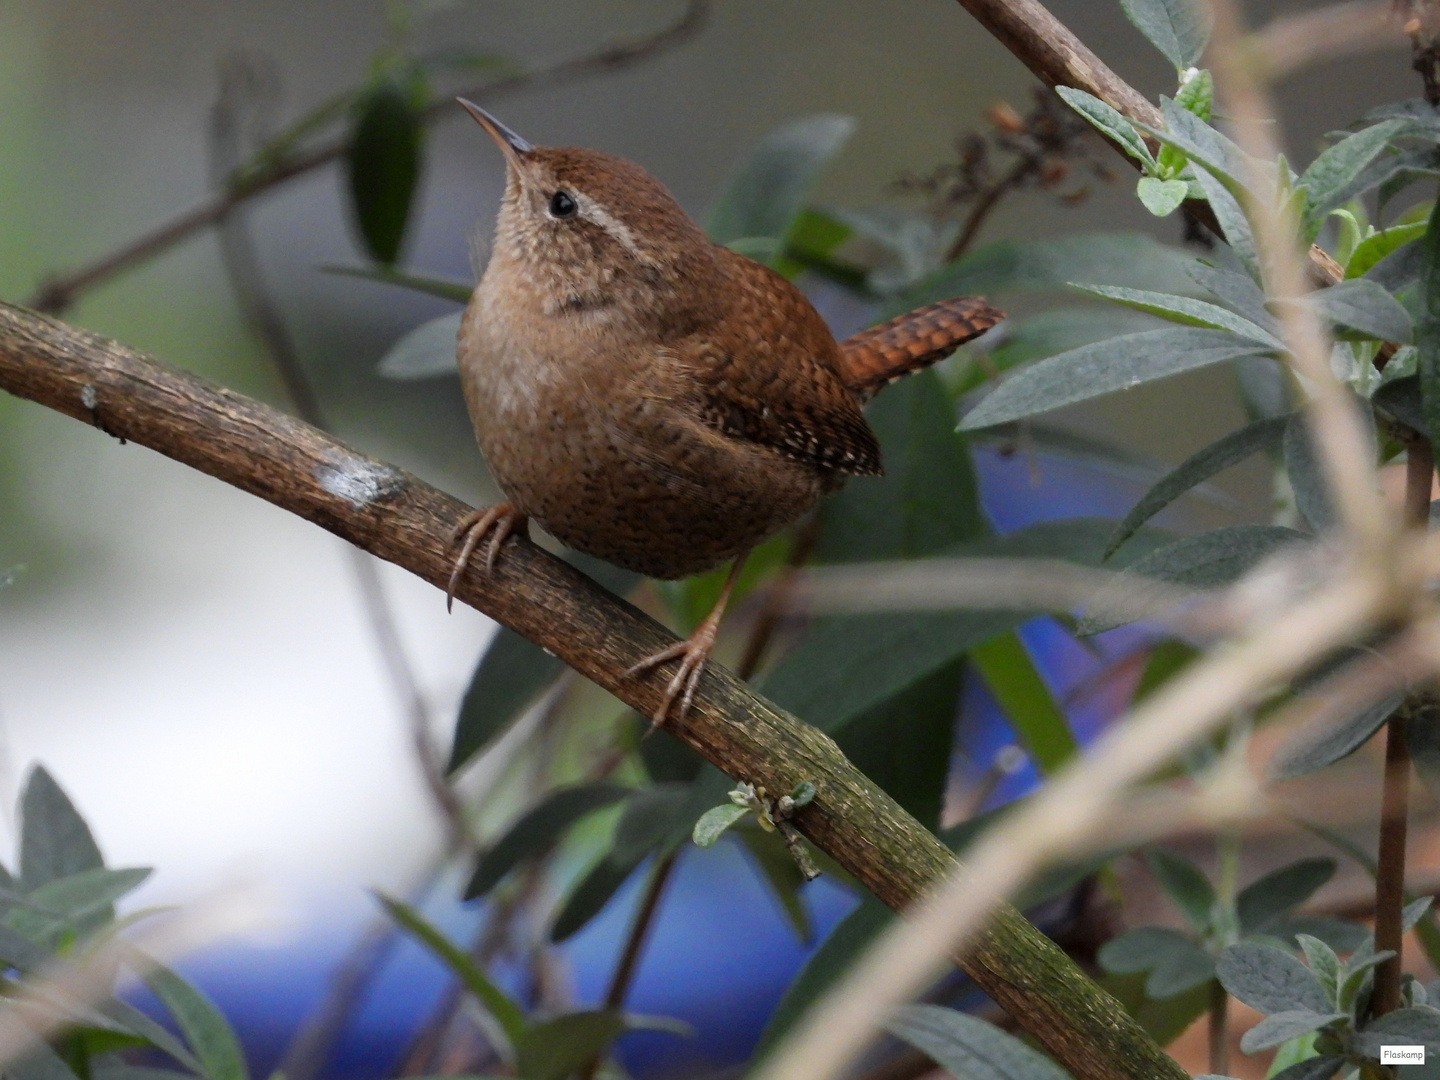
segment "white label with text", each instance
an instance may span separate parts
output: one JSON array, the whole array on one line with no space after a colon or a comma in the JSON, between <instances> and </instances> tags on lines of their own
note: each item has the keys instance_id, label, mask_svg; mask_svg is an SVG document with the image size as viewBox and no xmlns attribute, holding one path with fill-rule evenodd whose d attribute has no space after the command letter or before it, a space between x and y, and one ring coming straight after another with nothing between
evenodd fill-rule
<instances>
[{"instance_id":1,"label":"white label with text","mask_svg":"<svg viewBox=\"0 0 1440 1080\"><path fill-rule=\"evenodd\" d=\"M1423 1065L1426 1059L1425 1046L1421 1045L1387 1045L1381 1047L1380 1056L1381 1065Z\"/></svg>"}]
</instances>

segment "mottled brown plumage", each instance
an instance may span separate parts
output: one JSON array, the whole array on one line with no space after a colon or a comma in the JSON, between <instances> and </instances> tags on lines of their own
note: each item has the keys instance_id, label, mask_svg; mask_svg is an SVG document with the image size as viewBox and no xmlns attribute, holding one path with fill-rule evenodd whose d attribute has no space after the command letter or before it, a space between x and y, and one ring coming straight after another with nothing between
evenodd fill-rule
<instances>
[{"instance_id":1,"label":"mottled brown plumage","mask_svg":"<svg viewBox=\"0 0 1440 1080\"><path fill-rule=\"evenodd\" d=\"M800 517L845 477L881 472L880 448L861 411L861 402L887 381L940 359L947 333L956 345L1001 318L979 300L955 301L925 309L913 342L898 321L862 335L854 352L843 352L805 296L782 276L709 241L658 181L631 162L593 150L533 147L478 108L465 103L507 156L507 181L490 262L463 317L458 354L462 385L481 449L508 501L467 521L455 580L484 534L493 530L485 561L492 566L504 537L532 518L566 545L653 577L679 579L739 556ZM683 660L656 723L683 689L685 709L714 638L723 602L688 642L637 666L637 672L678 655Z\"/></svg>"},{"instance_id":2,"label":"mottled brown plumage","mask_svg":"<svg viewBox=\"0 0 1440 1080\"><path fill-rule=\"evenodd\" d=\"M864 402L885 386L951 355L956 348L991 328L1004 318L1004 314L978 297L958 297L937 302L896 317L887 322L860 332L847 339L842 346L841 377L847 387Z\"/></svg>"}]
</instances>

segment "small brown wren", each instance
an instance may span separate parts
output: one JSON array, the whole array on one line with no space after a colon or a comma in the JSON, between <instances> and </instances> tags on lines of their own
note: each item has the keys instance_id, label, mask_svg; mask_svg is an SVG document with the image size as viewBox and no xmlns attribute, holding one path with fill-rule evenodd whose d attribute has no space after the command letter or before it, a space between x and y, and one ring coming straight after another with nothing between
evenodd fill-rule
<instances>
[{"instance_id":1,"label":"small brown wren","mask_svg":"<svg viewBox=\"0 0 1440 1080\"><path fill-rule=\"evenodd\" d=\"M862 402L887 382L934 362L1004 317L977 297L941 302L858 335L840 346L802 292L774 271L711 242L656 179L630 161L591 149L535 147L479 107L460 100L505 154L507 178L489 263L464 313L457 344L463 392L481 450L508 501L470 515L455 534L463 543L450 584L451 596L476 546L488 532L485 566L492 567L503 542L532 518L564 544L648 576L675 580L735 559L718 605L687 639L636 664L627 676L680 659L653 723L663 723L678 697L681 717L688 709L739 568L748 550L801 517L848 475L880 474L881 450L861 411Z\"/></svg>"}]
</instances>

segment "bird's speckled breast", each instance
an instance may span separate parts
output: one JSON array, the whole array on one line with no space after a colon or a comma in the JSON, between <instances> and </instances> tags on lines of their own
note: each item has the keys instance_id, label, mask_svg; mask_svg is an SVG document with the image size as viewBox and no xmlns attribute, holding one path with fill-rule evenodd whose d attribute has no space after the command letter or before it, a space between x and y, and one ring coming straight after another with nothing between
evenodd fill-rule
<instances>
[{"instance_id":1,"label":"bird's speckled breast","mask_svg":"<svg viewBox=\"0 0 1440 1080\"><path fill-rule=\"evenodd\" d=\"M459 344L462 385L479 444L497 482L510 501L564 544L649 576L671 579L702 572L747 550L795 520L838 482L835 473L784 457L767 447L725 436L700 419L693 381L664 347L627 341L602 312L510 319L486 307L492 302L482 281L463 319Z\"/></svg>"}]
</instances>

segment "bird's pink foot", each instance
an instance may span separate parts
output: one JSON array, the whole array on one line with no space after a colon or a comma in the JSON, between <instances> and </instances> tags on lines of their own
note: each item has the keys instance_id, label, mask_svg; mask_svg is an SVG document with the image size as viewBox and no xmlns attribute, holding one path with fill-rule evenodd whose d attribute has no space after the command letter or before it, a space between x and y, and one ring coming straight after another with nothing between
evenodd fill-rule
<instances>
[{"instance_id":1,"label":"bird's pink foot","mask_svg":"<svg viewBox=\"0 0 1440 1080\"><path fill-rule=\"evenodd\" d=\"M452 609L454 594L475 549L488 532L492 534L486 549L485 565L487 573L492 572L502 543L514 532L524 534L528 518L507 501L487 508L476 509L464 518L452 533L451 544L463 544L456 560L447 587L447 611Z\"/></svg>"}]
</instances>

